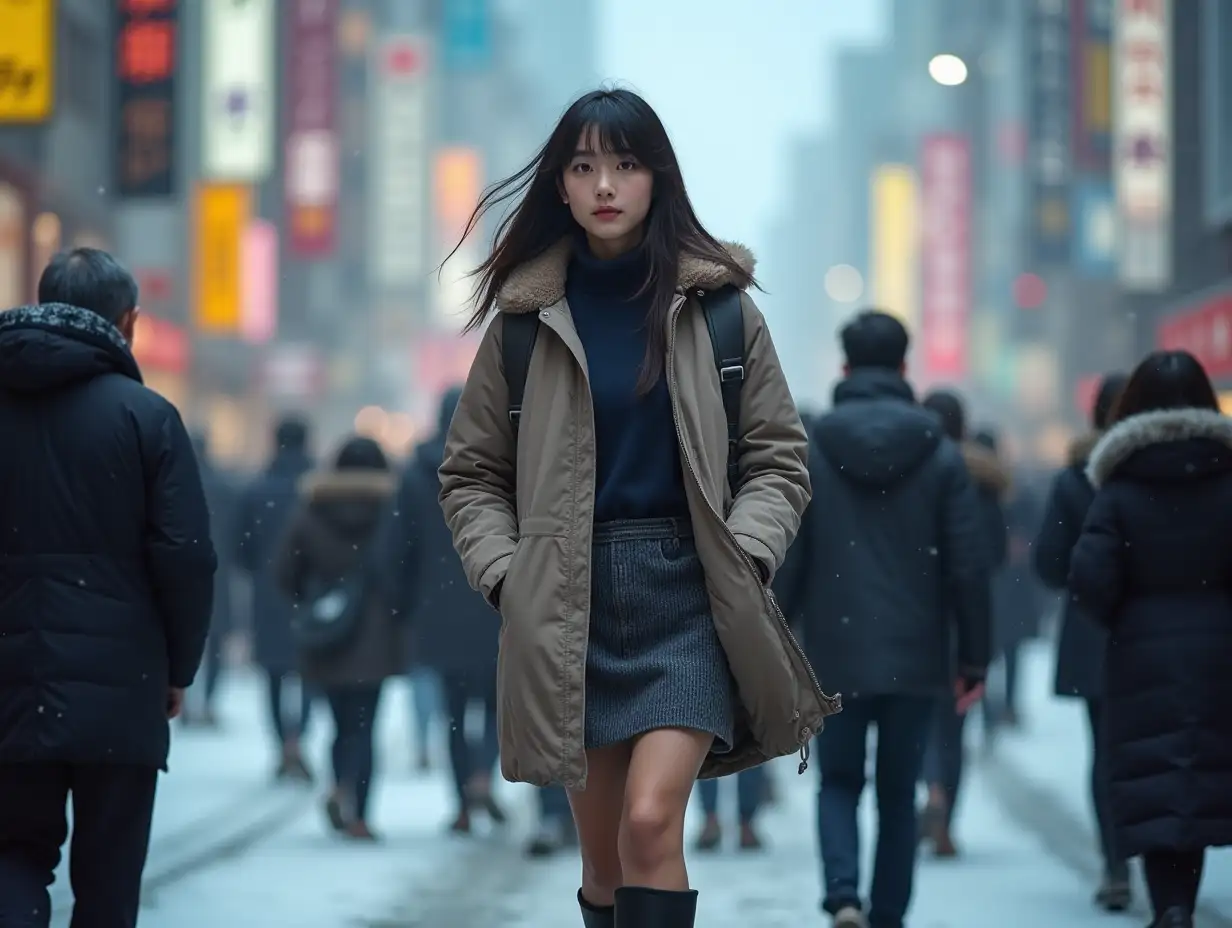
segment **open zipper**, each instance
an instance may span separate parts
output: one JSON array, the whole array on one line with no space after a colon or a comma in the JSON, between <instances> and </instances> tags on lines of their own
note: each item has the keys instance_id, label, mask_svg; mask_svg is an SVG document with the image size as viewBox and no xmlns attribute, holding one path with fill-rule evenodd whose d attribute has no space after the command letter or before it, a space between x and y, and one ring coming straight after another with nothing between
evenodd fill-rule
<instances>
[{"instance_id":1,"label":"open zipper","mask_svg":"<svg viewBox=\"0 0 1232 928\"><path fill-rule=\"evenodd\" d=\"M688 297L680 294L672 309L669 322L670 330L667 356L674 425L684 465L706 504L706 508L716 520L760 589L787 640L795 651L807 673L820 705L827 706L832 702L824 693L803 649L796 639L775 597L762 580L761 572L750 556L740 545L723 517L710 502L694 467L679 424L680 416L678 405L679 386L676 379L675 348L677 324L680 311ZM803 774L808 768L811 738L814 733L808 725L799 730L800 741L798 774Z\"/></svg>"}]
</instances>

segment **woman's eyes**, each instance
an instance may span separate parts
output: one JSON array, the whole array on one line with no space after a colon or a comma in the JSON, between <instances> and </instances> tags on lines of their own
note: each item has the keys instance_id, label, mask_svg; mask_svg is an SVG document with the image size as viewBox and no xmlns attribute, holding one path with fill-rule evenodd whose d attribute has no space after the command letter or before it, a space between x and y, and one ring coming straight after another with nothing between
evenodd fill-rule
<instances>
[{"instance_id":1,"label":"woman's eyes","mask_svg":"<svg viewBox=\"0 0 1232 928\"><path fill-rule=\"evenodd\" d=\"M575 173L583 174L588 173L593 170L592 165L586 162L577 162L572 165L571 170ZM636 170L640 165L634 160L630 159L626 159L619 162L617 166L618 170L627 171Z\"/></svg>"}]
</instances>

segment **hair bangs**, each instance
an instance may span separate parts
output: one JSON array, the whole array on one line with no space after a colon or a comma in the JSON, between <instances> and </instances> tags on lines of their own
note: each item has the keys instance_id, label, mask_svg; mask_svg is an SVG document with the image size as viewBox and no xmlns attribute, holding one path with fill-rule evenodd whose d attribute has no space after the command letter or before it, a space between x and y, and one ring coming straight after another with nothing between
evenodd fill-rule
<instances>
[{"instance_id":1,"label":"hair bangs","mask_svg":"<svg viewBox=\"0 0 1232 928\"><path fill-rule=\"evenodd\" d=\"M666 132L651 109L640 100L617 92L595 94L582 100L576 110L577 134L571 157L580 148L606 154L632 156L646 167L657 172L671 170L670 148L665 144Z\"/></svg>"}]
</instances>

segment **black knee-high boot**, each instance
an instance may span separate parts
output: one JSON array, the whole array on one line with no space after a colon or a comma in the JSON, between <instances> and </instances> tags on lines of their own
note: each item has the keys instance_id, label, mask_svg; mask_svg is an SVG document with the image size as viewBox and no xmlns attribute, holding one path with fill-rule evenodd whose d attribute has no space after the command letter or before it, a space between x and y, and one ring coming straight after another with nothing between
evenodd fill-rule
<instances>
[{"instance_id":1,"label":"black knee-high boot","mask_svg":"<svg viewBox=\"0 0 1232 928\"><path fill-rule=\"evenodd\" d=\"M614 928L615 921L614 906L597 907L587 901L579 889L577 898L582 914L584 928Z\"/></svg>"},{"instance_id":2,"label":"black knee-high boot","mask_svg":"<svg viewBox=\"0 0 1232 928\"><path fill-rule=\"evenodd\" d=\"M694 891L674 891L637 887L623 887L616 890L615 896L616 906L615 928L694 928L698 893Z\"/></svg>"}]
</instances>

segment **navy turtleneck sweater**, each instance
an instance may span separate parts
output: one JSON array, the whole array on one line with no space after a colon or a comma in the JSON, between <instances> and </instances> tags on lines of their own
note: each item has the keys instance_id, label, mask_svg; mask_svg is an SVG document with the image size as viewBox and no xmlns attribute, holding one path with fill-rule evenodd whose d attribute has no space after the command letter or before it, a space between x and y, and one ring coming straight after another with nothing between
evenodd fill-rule
<instances>
[{"instance_id":1,"label":"navy turtleneck sweater","mask_svg":"<svg viewBox=\"0 0 1232 928\"><path fill-rule=\"evenodd\" d=\"M592 255L583 241L577 242L568 271L565 296L586 355L592 395L597 447L595 522L688 516L680 454L665 373L647 394L638 396L637 385L647 343L646 318L651 295L637 296L647 271L645 254L640 248L612 260L599 260Z\"/></svg>"}]
</instances>

